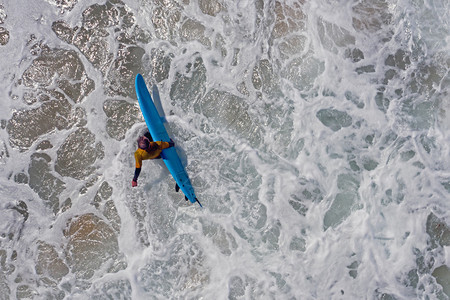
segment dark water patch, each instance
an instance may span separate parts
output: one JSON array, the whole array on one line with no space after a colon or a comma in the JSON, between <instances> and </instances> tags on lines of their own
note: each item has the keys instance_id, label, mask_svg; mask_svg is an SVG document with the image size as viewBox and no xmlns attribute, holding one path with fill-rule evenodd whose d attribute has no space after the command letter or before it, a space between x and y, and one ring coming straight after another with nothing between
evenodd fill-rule
<instances>
[{"instance_id":1,"label":"dark water patch","mask_svg":"<svg viewBox=\"0 0 450 300\"><path fill-rule=\"evenodd\" d=\"M62 213L68 210L72 207L72 202L71 198L67 198L60 206L60 212Z\"/></svg>"},{"instance_id":2,"label":"dark water patch","mask_svg":"<svg viewBox=\"0 0 450 300\"><path fill-rule=\"evenodd\" d=\"M414 97L403 99L401 105L401 109L403 113L401 116L403 122L409 125L412 130L422 130L427 129L434 125L435 119L435 112L438 105L433 100L429 101L424 101Z\"/></svg>"},{"instance_id":3,"label":"dark water patch","mask_svg":"<svg viewBox=\"0 0 450 300\"><path fill-rule=\"evenodd\" d=\"M68 136L57 152L57 157L55 165L55 171L59 173L60 175L82 180L92 174L95 170L94 164L98 159L102 159L104 156L104 147L100 141L96 143L94 134L85 128L80 128Z\"/></svg>"},{"instance_id":4,"label":"dark water patch","mask_svg":"<svg viewBox=\"0 0 450 300\"><path fill-rule=\"evenodd\" d=\"M17 205L13 206L12 209L16 211L22 215L24 223L25 222L27 221L29 216L28 207L26 203L24 201L20 200L19 200Z\"/></svg>"},{"instance_id":5,"label":"dark water patch","mask_svg":"<svg viewBox=\"0 0 450 300\"><path fill-rule=\"evenodd\" d=\"M322 19L318 19L318 31L322 46L329 51L334 53L338 53L338 48L350 47L354 45L356 40L354 36L347 30L335 24L326 21Z\"/></svg>"},{"instance_id":6,"label":"dark water patch","mask_svg":"<svg viewBox=\"0 0 450 300\"><path fill-rule=\"evenodd\" d=\"M340 190L345 191L352 191L356 192L359 188L360 186L360 182L354 175L348 174L339 174L337 180L337 186Z\"/></svg>"},{"instance_id":7,"label":"dark water patch","mask_svg":"<svg viewBox=\"0 0 450 300\"><path fill-rule=\"evenodd\" d=\"M38 241L38 246L37 248L38 252L36 260L36 264L35 268L36 272L46 284L56 284L60 282L62 278L66 276L70 272L68 267L60 256L55 246L49 244L42 241Z\"/></svg>"},{"instance_id":8,"label":"dark water patch","mask_svg":"<svg viewBox=\"0 0 450 300\"><path fill-rule=\"evenodd\" d=\"M99 217L93 214L85 214L69 221L67 228L63 231L64 235L67 239L67 243L64 252L65 258L70 270L76 277L80 281L88 280L93 277L96 272L101 269L106 271L107 273L116 272L124 268L125 264L121 259L116 232L104 221Z\"/></svg>"},{"instance_id":9,"label":"dark water patch","mask_svg":"<svg viewBox=\"0 0 450 300\"><path fill-rule=\"evenodd\" d=\"M426 231L430 237L430 243L432 248L435 248L439 246L450 246L450 227L444 220L439 218L435 214L431 213L428 216L426 226Z\"/></svg>"},{"instance_id":10,"label":"dark water patch","mask_svg":"<svg viewBox=\"0 0 450 300\"><path fill-rule=\"evenodd\" d=\"M427 153L429 154L434 150L437 148L436 143L436 139L435 137L431 137L426 134L421 134L419 140L420 144Z\"/></svg>"},{"instance_id":11,"label":"dark water patch","mask_svg":"<svg viewBox=\"0 0 450 300\"><path fill-rule=\"evenodd\" d=\"M298 182L298 191L296 194L292 194L289 200L289 203L300 215L305 216L308 210L309 203L318 203L322 201L324 197L324 193L318 183L314 181L306 180L303 179Z\"/></svg>"},{"instance_id":12,"label":"dark water patch","mask_svg":"<svg viewBox=\"0 0 450 300\"><path fill-rule=\"evenodd\" d=\"M161 49L155 48L151 50L150 56L150 60L149 64L151 65L151 70L150 77L157 82L161 82L169 78L170 67L173 59L175 57L173 53L168 53Z\"/></svg>"},{"instance_id":13,"label":"dark water patch","mask_svg":"<svg viewBox=\"0 0 450 300\"><path fill-rule=\"evenodd\" d=\"M381 203L384 205L388 205L391 203L399 204L405 199L406 191L406 185L402 179L398 178L396 178L396 188L394 189L388 188L390 189L385 190L383 197L382 195Z\"/></svg>"},{"instance_id":14,"label":"dark water patch","mask_svg":"<svg viewBox=\"0 0 450 300\"><path fill-rule=\"evenodd\" d=\"M124 96L128 96L132 95L134 98L134 79L137 73L142 73L142 58L146 51L141 47L132 45L128 46L121 44L117 53L116 58L113 62L107 76L107 80L104 84L109 88L109 94L112 94Z\"/></svg>"},{"instance_id":15,"label":"dark water patch","mask_svg":"<svg viewBox=\"0 0 450 300\"><path fill-rule=\"evenodd\" d=\"M46 90L54 84L70 99L76 103L79 102L92 92L95 87L93 80L88 78L83 64L75 51L58 49L47 49L42 51L39 57L34 60L29 68L24 73L22 77L22 81L25 86L30 88Z\"/></svg>"},{"instance_id":16,"label":"dark water patch","mask_svg":"<svg viewBox=\"0 0 450 300\"><path fill-rule=\"evenodd\" d=\"M300 31L305 28L305 24L307 17L303 12L302 5L303 1L296 2L291 5L289 5L280 1L275 1L275 22L272 30L271 37L273 39L278 39L286 36L291 33L295 33Z\"/></svg>"},{"instance_id":17,"label":"dark water patch","mask_svg":"<svg viewBox=\"0 0 450 300\"><path fill-rule=\"evenodd\" d=\"M4 24L5 21L7 17L6 11L3 5L0 4L0 24Z\"/></svg>"},{"instance_id":18,"label":"dark water patch","mask_svg":"<svg viewBox=\"0 0 450 300\"><path fill-rule=\"evenodd\" d=\"M450 194L450 180L446 181L442 181L441 184Z\"/></svg>"},{"instance_id":19,"label":"dark water patch","mask_svg":"<svg viewBox=\"0 0 450 300\"><path fill-rule=\"evenodd\" d=\"M6 145L5 141L1 140L0 143L0 164L5 164L9 157L10 157L9 153L8 148ZM4 129L6 129L5 128L1 128ZM6 125L4 126L6 127Z\"/></svg>"},{"instance_id":20,"label":"dark water patch","mask_svg":"<svg viewBox=\"0 0 450 300\"><path fill-rule=\"evenodd\" d=\"M66 188L65 183L52 174L51 163L51 158L46 154L40 153L36 153L31 156L31 162L28 170L29 178L29 185L38 195L44 202L46 206L52 209L55 214L59 211L59 196Z\"/></svg>"},{"instance_id":21,"label":"dark water patch","mask_svg":"<svg viewBox=\"0 0 450 300\"><path fill-rule=\"evenodd\" d=\"M306 248L306 242L304 238L300 237L293 237L289 245L289 249L293 251L298 251L305 252Z\"/></svg>"},{"instance_id":22,"label":"dark water patch","mask_svg":"<svg viewBox=\"0 0 450 300\"><path fill-rule=\"evenodd\" d=\"M355 63L360 61L364 59L365 57L363 51L357 48L352 48L354 49L347 48L345 51L345 57L350 59Z\"/></svg>"},{"instance_id":23,"label":"dark water patch","mask_svg":"<svg viewBox=\"0 0 450 300\"><path fill-rule=\"evenodd\" d=\"M354 171L357 172L358 172L362 169L358 166L358 163L354 160L350 160L349 163L350 168Z\"/></svg>"},{"instance_id":24,"label":"dark water patch","mask_svg":"<svg viewBox=\"0 0 450 300\"><path fill-rule=\"evenodd\" d=\"M386 111L388 110L390 103L390 99L384 95L386 90L384 87L380 87L374 98L376 104L379 110L386 113Z\"/></svg>"},{"instance_id":25,"label":"dark water patch","mask_svg":"<svg viewBox=\"0 0 450 300\"><path fill-rule=\"evenodd\" d=\"M66 100L66 98L64 94L60 91L45 89L46 90L38 89L30 89L32 90L28 90L23 93L23 100L26 104L31 105L35 104L36 103L42 103L47 102L51 100Z\"/></svg>"},{"instance_id":26,"label":"dark water patch","mask_svg":"<svg viewBox=\"0 0 450 300\"><path fill-rule=\"evenodd\" d=\"M202 12L203 13L207 15L214 16L215 16L221 12L223 8L223 6L219 1L215 0L199 0L198 3L199 6Z\"/></svg>"},{"instance_id":27,"label":"dark water patch","mask_svg":"<svg viewBox=\"0 0 450 300\"><path fill-rule=\"evenodd\" d=\"M136 105L124 100L106 100L103 105L103 109L107 117L106 126L106 130L109 136L117 140L124 140L127 130L137 123L144 121L140 110Z\"/></svg>"},{"instance_id":28,"label":"dark water patch","mask_svg":"<svg viewBox=\"0 0 450 300\"><path fill-rule=\"evenodd\" d=\"M416 151L410 150L409 151L405 151L400 153L401 159L403 161L408 161L414 157L416 153L414 152Z\"/></svg>"},{"instance_id":29,"label":"dark water patch","mask_svg":"<svg viewBox=\"0 0 450 300\"><path fill-rule=\"evenodd\" d=\"M356 279L358 274L358 272L357 270L360 263L361 262L355 261L354 261L348 266L347 267L349 270L349 275L354 279Z\"/></svg>"},{"instance_id":30,"label":"dark water patch","mask_svg":"<svg viewBox=\"0 0 450 300\"><path fill-rule=\"evenodd\" d=\"M228 52L226 43L224 37L219 33L217 33L215 37L214 46L215 49L219 51L223 59L227 56ZM232 66L236 66L239 64L240 58L239 54L241 50L239 49L241 48L234 48L233 51L233 56L231 64Z\"/></svg>"},{"instance_id":31,"label":"dark water patch","mask_svg":"<svg viewBox=\"0 0 450 300\"><path fill-rule=\"evenodd\" d=\"M253 87L257 90L261 90L262 92L270 97L279 97L283 95L279 86L280 84L280 79L277 72L273 68L272 64L266 59L260 61L254 68L252 74L252 79Z\"/></svg>"},{"instance_id":32,"label":"dark water patch","mask_svg":"<svg viewBox=\"0 0 450 300\"><path fill-rule=\"evenodd\" d=\"M392 103L399 109L396 113L396 118L398 123L407 126L413 130L425 130L434 125L437 117L435 111L440 107L443 97L439 88L442 84L442 80L447 76L448 66L445 62L445 58L438 54L428 56L410 52L402 49L397 49L395 52L387 55L384 62L384 77L380 79L381 85L375 98L376 103L380 110L385 112L390 108ZM421 53L424 51L415 49Z\"/></svg>"},{"instance_id":33,"label":"dark water patch","mask_svg":"<svg viewBox=\"0 0 450 300\"><path fill-rule=\"evenodd\" d=\"M417 286L419 282L420 279L419 276L420 275L417 269L413 269L409 271L409 272L405 274L401 280L402 284L407 287L417 288Z\"/></svg>"},{"instance_id":34,"label":"dark water patch","mask_svg":"<svg viewBox=\"0 0 450 300\"><path fill-rule=\"evenodd\" d=\"M334 228L343 222L346 218L350 216L352 212L352 208L356 202L358 196L353 193L347 192L337 193L329 209L325 214L324 218L323 223L324 230L327 230L330 226Z\"/></svg>"},{"instance_id":35,"label":"dark water patch","mask_svg":"<svg viewBox=\"0 0 450 300\"><path fill-rule=\"evenodd\" d=\"M10 37L10 33L9 32L6 28L2 27L0 27L0 45L6 45L9 41Z\"/></svg>"},{"instance_id":36,"label":"dark water patch","mask_svg":"<svg viewBox=\"0 0 450 300\"><path fill-rule=\"evenodd\" d=\"M228 299L233 300L244 298L245 294L246 288L245 284L241 277L237 276L233 276L229 279L228 284Z\"/></svg>"},{"instance_id":37,"label":"dark water patch","mask_svg":"<svg viewBox=\"0 0 450 300\"><path fill-rule=\"evenodd\" d=\"M385 72L385 76L383 80L382 79L382 83L385 85L388 85L390 80L391 80L397 75L397 71L393 69L390 69Z\"/></svg>"},{"instance_id":38,"label":"dark water patch","mask_svg":"<svg viewBox=\"0 0 450 300\"><path fill-rule=\"evenodd\" d=\"M16 269L15 265L11 263L18 257L13 257L18 254L16 253L14 249L12 252L4 249L0 249L0 265L2 269L3 273L2 271L0 274L11 275Z\"/></svg>"},{"instance_id":39,"label":"dark water patch","mask_svg":"<svg viewBox=\"0 0 450 300\"><path fill-rule=\"evenodd\" d=\"M275 251L279 250L279 241L282 228L281 227L281 222L280 224L279 220L268 226L262 231L261 240L269 251Z\"/></svg>"},{"instance_id":40,"label":"dark water patch","mask_svg":"<svg viewBox=\"0 0 450 300\"><path fill-rule=\"evenodd\" d=\"M399 279L401 283L408 287L417 288L420 292L430 289L437 299L446 299L445 293L449 293L448 285L450 276L450 271L446 265L441 265L440 261L436 260L436 256L430 254L430 250L434 249L441 246L434 243L433 237L431 237L431 249L429 248L424 251L414 248L412 249L416 259L415 260L417 268L405 274ZM436 216L431 213L428 218L427 223L427 233L430 233L430 222L432 226L436 225L435 221L440 222ZM437 231L441 231L438 227ZM432 275L434 278L430 280ZM446 244L448 247L449 243Z\"/></svg>"},{"instance_id":41,"label":"dark water patch","mask_svg":"<svg viewBox=\"0 0 450 300\"><path fill-rule=\"evenodd\" d=\"M375 66L373 65L366 65L368 66L364 66L356 68L355 71L360 75L366 73L373 73L377 70L375 70Z\"/></svg>"},{"instance_id":42,"label":"dark water patch","mask_svg":"<svg viewBox=\"0 0 450 300\"><path fill-rule=\"evenodd\" d=\"M54 5L58 8L60 9L60 13L63 14L72 10L78 2L78 0L51 0L48 2Z\"/></svg>"},{"instance_id":43,"label":"dark water patch","mask_svg":"<svg viewBox=\"0 0 450 300\"><path fill-rule=\"evenodd\" d=\"M188 111L193 105L196 101L203 97L206 91L206 82L207 78L206 73L206 68L201 57L195 57L193 63L188 63L185 68L186 72L184 73L177 72L174 79L170 89L170 96L173 105L179 105L183 110Z\"/></svg>"},{"instance_id":44,"label":"dark water patch","mask_svg":"<svg viewBox=\"0 0 450 300\"><path fill-rule=\"evenodd\" d=\"M450 297L450 269L447 265L443 265L439 267L438 267L433 271L432 276L435 277L437 283L441 285L443 293L448 297ZM441 298L439 299L443 299L445 298Z\"/></svg>"},{"instance_id":45,"label":"dark water patch","mask_svg":"<svg viewBox=\"0 0 450 300\"><path fill-rule=\"evenodd\" d=\"M319 110L316 114L316 117L327 127L334 131L338 131L342 128L345 127L349 127L352 123L352 117L350 116L345 112L340 111L335 109L330 108L328 109L323 109Z\"/></svg>"},{"instance_id":46,"label":"dark water patch","mask_svg":"<svg viewBox=\"0 0 450 300\"><path fill-rule=\"evenodd\" d=\"M287 59L291 58L296 55L303 52L306 48L307 42L307 37L303 35L292 35L294 36L289 36L283 39L280 43L278 47L280 52L280 57L286 60Z\"/></svg>"},{"instance_id":47,"label":"dark water patch","mask_svg":"<svg viewBox=\"0 0 450 300\"><path fill-rule=\"evenodd\" d=\"M205 26L198 21L192 19L188 19L186 20L185 20L180 29L180 36L183 42L196 41L200 42L202 44L209 49L210 49L212 44L210 39L207 36L207 30Z\"/></svg>"},{"instance_id":48,"label":"dark water patch","mask_svg":"<svg viewBox=\"0 0 450 300\"><path fill-rule=\"evenodd\" d=\"M18 284L16 290L15 299L32 299L39 295L40 295L36 289L29 285L25 284ZM58 295L56 299L63 299L64 295L64 293L59 295ZM50 296L53 297L54 295Z\"/></svg>"},{"instance_id":49,"label":"dark water patch","mask_svg":"<svg viewBox=\"0 0 450 300\"><path fill-rule=\"evenodd\" d=\"M387 25L391 23L392 19L392 15L389 9L389 3L384 0L364 0L358 2L352 8L354 15L352 19L352 23L354 28L359 31L366 31L369 33L373 33L377 32L381 30Z\"/></svg>"},{"instance_id":50,"label":"dark water patch","mask_svg":"<svg viewBox=\"0 0 450 300\"><path fill-rule=\"evenodd\" d=\"M295 211L299 213L300 215L305 216L308 210L308 208L296 195L292 195L290 201L289 199L289 203Z\"/></svg>"},{"instance_id":51,"label":"dark water patch","mask_svg":"<svg viewBox=\"0 0 450 300\"><path fill-rule=\"evenodd\" d=\"M348 90L345 94L346 99L350 101L354 104L359 108L361 109L365 106L363 101L356 95L349 91Z\"/></svg>"},{"instance_id":52,"label":"dark water patch","mask_svg":"<svg viewBox=\"0 0 450 300\"><path fill-rule=\"evenodd\" d=\"M389 54L385 61L385 65L395 67L402 70L406 70L411 64L410 54L401 49L398 49L395 54Z\"/></svg>"},{"instance_id":53,"label":"dark water patch","mask_svg":"<svg viewBox=\"0 0 450 300\"><path fill-rule=\"evenodd\" d=\"M29 180L27 175L25 173L21 172L14 175L14 180L16 183L23 184L28 184Z\"/></svg>"},{"instance_id":54,"label":"dark water patch","mask_svg":"<svg viewBox=\"0 0 450 300\"><path fill-rule=\"evenodd\" d=\"M408 85L409 90L414 93L418 93L424 95L428 98L436 92L436 87L440 87L442 79L448 76L448 65L449 63L444 60L446 59L437 55L431 60L427 60L419 61L416 66L416 69L410 75L410 81Z\"/></svg>"},{"instance_id":55,"label":"dark water patch","mask_svg":"<svg viewBox=\"0 0 450 300\"><path fill-rule=\"evenodd\" d=\"M50 141L46 140L43 141L37 145L36 150L45 150L53 148L53 146Z\"/></svg>"},{"instance_id":56,"label":"dark water patch","mask_svg":"<svg viewBox=\"0 0 450 300\"><path fill-rule=\"evenodd\" d=\"M359 199L358 191L360 186L360 182L354 175L350 174L339 174L337 180L337 187L339 188L340 192L336 194L336 195L331 205L328 210L325 214L323 222L324 226L324 230L326 230L330 227L335 228L351 215L353 210L357 209L357 203Z\"/></svg>"},{"instance_id":57,"label":"dark water patch","mask_svg":"<svg viewBox=\"0 0 450 300\"><path fill-rule=\"evenodd\" d=\"M106 182L103 182L98 190L96 195L94 199L94 203L97 208L98 208L100 203L105 200L107 200L112 196L113 192L113 188L105 181Z\"/></svg>"},{"instance_id":58,"label":"dark water patch","mask_svg":"<svg viewBox=\"0 0 450 300\"><path fill-rule=\"evenodd\" d=\"M275 281L271 284L275 283L279 291L286 293L287 293L291 290L291 286L287 284L287 283L285 279L286 278L290 276L287 274L282 274L274 272L269 272L269 274L274 278L271 280Z\"/></svg>"},{"instance_id":59,"label":"dark water patch","mask_svg":"<svg viewBox=\"0 0 450 300\"><path fill-rule=\"evenodd\" d=\"M257 123L253 120L248 111L249 109L248 105L241 98L227 92L216 90L210 90L203 98L196 102L194 108L196 112L202 114L215 124L214 126L218 129L225 128L234 132L243 138L247 139L252 145L258 145L261 141L261 131Z\"/></svg>"},{"instance_id":60,"label":"dark water patch","mask_svg":"<svg viewBox=\"0 0 450 300\"><path fill-rule=\"evenodd\" d=\"M106 90L109 95L134 96L134 78L137 73L142 73L142 58L145 52L137 43L145 43L149 41L150 35L141 29L136 25L134 16L121 1L108 1L104 4L94 4L82 12L82 26L73 28L63 21L57 21L52 24L52 29L60 39L67 43L75 45L94 67L101 71L106 79L104 83ZM118 45L117 51L111 52L110 41L111 37L114 38Z\"/></svg>"},{"instance_id":61,"label":"dark water patch","mask_svg":"<svg viewBox=\"0 0 450 300\"><path fill-rule=\"evenodd\" d=\"M370 171L376 169L379 163L375 160L371 158L367 157L366 157L362 159L362 164L365 170Z\"/></svg>"},{"instance_id":62,"label":"dark water patch","mask_svg":"<svg viewBox=\"0 0 450 300\"><path fill-rule=\"evenodd\" d=\"M170 41L175 45L179 34L177 29L180 27L180 22L182 19L182 8L178 2L173 0L167 0L165 1L152 1L152 5L154 4L153 14L151 16L151 20L154 28L155 34L158 39Z\"/></svg>"},{"instance_id":63,"label":"dark water patch","mask_svg":"<svg viewBox=\"0 0 450 300\"><path fill-rule=\"evenodd\" d=\"M316 78L320 75L325 71L325 66L324 62L320 61L314 57L309 53L304 56L300 58L296 58L289 62L284 68L281 72L281 76L291 82L295 88L301 91L306 91L310 90L313 86Z\"/></svg>"},{"instance_id":64,"label":"dark water patch","mask_svg":"<svg viewBox=\"0 0 450 300\"><path fill-rule=\"evenodd\" d=\"M104 181L100 186L92 202L93 204L103 215L110 223L113 229L119 234L120 231L121 220L114 202L111 198L113 194L113 189L108 182Z\"/></svg>"},{"instance_id":65,"label":"dark water patch","mask_svg":"<svg viewBox=\"0 0 450 300\"><path fill-rule=\"evenodd\" d=\"M381 300L398 300L398 298L393 295L388 293L380 292L379 289L376 289L374 293L374 299Z\"/></svg>"},{"instance_id":66,"label":"dark water patch","mask_svg":"<svg viewBox=\"0 0 450 300\"><path fill-rule=\"evenodd\" d=\"M10 37L10 33L9 32L4 26L0 27L0 45L6 45L9 41ZM5 20L6 20L7 16L5 8L0 3L0 24L4 24Z\"/></svg>"},{"instance_id":67,"label":"dark water patch","mask_svg":"<svg viewBox=\"0 0 450 300\"><path fill-rule=\"evenodd\" d=\"M11 145L22 150L28 149L39 137L56 129L61 130L70 128L77 123L81 125L85 122L86 114L82 107L73 108L68 99L74 102L79 102L94 89L94 84L92 79L88 78L83 65L75 51L71 51L58 49L49 49L44 47L39 57L35 59L23 74L19 82L27 88L23 96L23 100L28 104L42 103L42 105L34 109L18 111L14 112L6 127L9 135Z\"/></svg>"}]
</instances>

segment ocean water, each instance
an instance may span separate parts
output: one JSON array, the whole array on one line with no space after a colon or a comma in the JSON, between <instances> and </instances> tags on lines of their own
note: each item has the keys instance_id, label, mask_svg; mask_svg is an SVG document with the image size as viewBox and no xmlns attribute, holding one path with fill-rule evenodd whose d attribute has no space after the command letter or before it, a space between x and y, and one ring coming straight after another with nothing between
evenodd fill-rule
<instances>
[{"instance_id":1,"label":"ocean water","mask_svg":"<svg viewBox=\"0 0 450 300\"><path fill-rule=\"evenodd\" d=\"M450 299L450 3L446 0L305 0L293 1L231 0L4 0L0 2L0 299ZM134 76L141 72L154 94L159 94L166 119L203 208L186 202L182 194L175 192L173 180L162 161L145 161L137 188L131 188L137 137L146 130L134 92Z\"/></svg>"}]
</instances>

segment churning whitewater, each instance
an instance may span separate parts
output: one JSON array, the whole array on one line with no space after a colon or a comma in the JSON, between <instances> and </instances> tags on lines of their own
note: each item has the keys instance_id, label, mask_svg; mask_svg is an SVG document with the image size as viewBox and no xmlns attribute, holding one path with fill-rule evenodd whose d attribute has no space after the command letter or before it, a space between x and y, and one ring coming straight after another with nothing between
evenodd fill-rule
<instances>
[{"instance_id":1,"label":"churning whitewater","mask_svg":"<svg viewBox=\"0 0 450 300\"><path fill-rule=\"evenodd\" d=\"M450 3L446 0L244 0L240 1L222 0L0 0L0 299L450 299ZM203 209L184 200L184 195L175 191L175 183L162 160L144 161L137 188L132 186L137 138L147 130L134 91L134 78L138 72L158 94L172 137Z\"/></svg>"}]
</instances>

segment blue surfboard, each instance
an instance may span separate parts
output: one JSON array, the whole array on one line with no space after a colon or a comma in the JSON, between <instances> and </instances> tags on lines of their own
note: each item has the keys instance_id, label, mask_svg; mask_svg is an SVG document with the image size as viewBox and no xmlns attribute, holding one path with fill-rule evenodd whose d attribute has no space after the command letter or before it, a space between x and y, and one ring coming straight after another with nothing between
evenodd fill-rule
<instances>
[{"instance_id":1,"label":"blue surfboard","mask_svg":"<svg viewBox=\"0 0 450 300\"><path fill-rule=\"evenodd\" d=\"M168 134L161 118L156 108L142 76L138 74L135 81L135 88L140 108L150 133L154 141L159 141L170 142L171 140ZM188 200L193 203L198 202L200 206L202 206L196 196L187 173L183 166L174 146L163 150L161 156L164 162L177 184L177 186L185 195Z\"/></svg>"}]
</instances>

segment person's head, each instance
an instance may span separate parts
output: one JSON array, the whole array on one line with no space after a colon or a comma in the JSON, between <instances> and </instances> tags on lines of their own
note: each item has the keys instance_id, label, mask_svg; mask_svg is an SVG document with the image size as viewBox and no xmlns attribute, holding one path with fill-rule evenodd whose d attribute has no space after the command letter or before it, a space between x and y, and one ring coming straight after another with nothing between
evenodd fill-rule
<instances>
[{"instance_id":1,"label":"person's head","mask_svg":"<svg viewBox=\"0 0 450 300\"><path fill-rule=\"evenodd\" d=\"M144 149L144 150L148 148L150 144L150 143L149 139L144 136L140 136L142 137L139 137L138 142L138 146L140 149Z\"/></svg>"}]
</instances>

